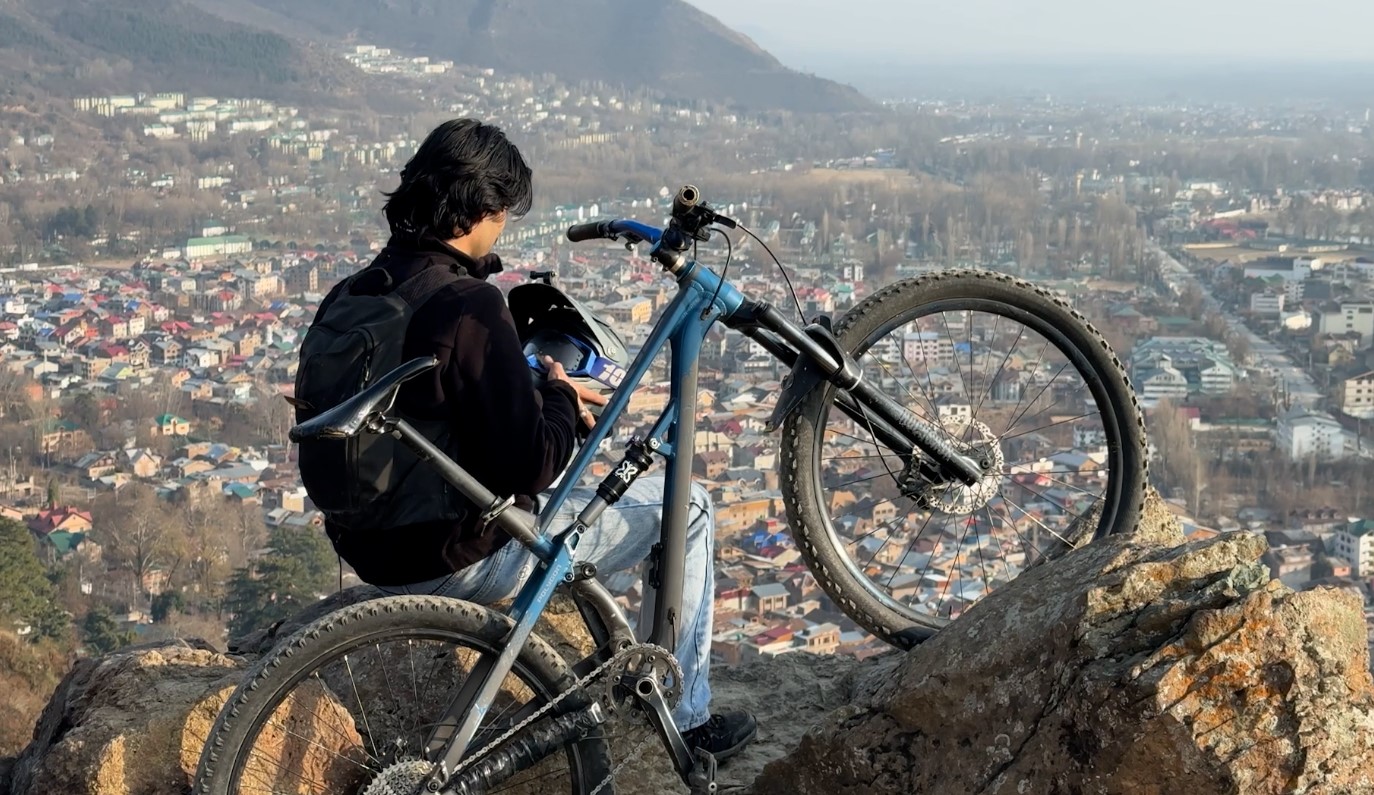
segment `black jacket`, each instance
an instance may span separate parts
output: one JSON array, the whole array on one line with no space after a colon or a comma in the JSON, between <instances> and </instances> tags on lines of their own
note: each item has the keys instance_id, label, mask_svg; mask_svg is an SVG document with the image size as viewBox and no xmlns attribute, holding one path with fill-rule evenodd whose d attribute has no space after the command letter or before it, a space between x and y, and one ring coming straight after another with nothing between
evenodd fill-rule
<instances>
[{"instance_id":1,"label":"black jacket","mask_svg":"<svg viewBox=\"0 0 1374 795\"><path fill-rule=\"evenodd\" d=\"M413 317L404 342L403 359L433 354L441 366L401 387L396 408L417 419L448 419L453 429L452 456L497 496L515 495L517 507L534 510L534 496L546 489L566 467L576 446L576 392L564 382L547 382L535 389L510 313L500 289L484 280L502 268L495 254L476 260L441 241L402 242L393 238L371 267L384 267L398 284L426 268L463 266L473 278L462 278L436 292ZM488 557L512 539L493 526L478 534L475 528L479 509L473 506L466 519L455 522L434 522L344 534L330 532L336 549L364 581L376 585L402 585L441 577ZM316 317L322 316L338 291L337 285L323 301Z\"/></svg>"}]
</instances>

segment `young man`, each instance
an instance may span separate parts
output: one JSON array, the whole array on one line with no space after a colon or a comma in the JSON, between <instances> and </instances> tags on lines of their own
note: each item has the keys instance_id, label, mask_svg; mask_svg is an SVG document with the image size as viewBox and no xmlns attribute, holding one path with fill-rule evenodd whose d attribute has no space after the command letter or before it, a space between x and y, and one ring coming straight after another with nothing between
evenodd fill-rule
<instances>
[{"instance_id":1,"label":"young man","mask_svg":"<svg viewBox=\"0 0 1374 795\"><path fill-rule=\"evenodd\" d=\"M453 458L497 495L515 495L517 506L534 511L536 498L560 477L575 450L577 422L594 422L585 404L604 405L606 397L573 384L558 364L548 361L548 379L536 388L501 291L484 280L502 268L499 258L491 252L509 217L528 213L532 199L532 173L518 149L497 128L471 120L453 120L434 129L402 171L400 186L389 195L384 209L393 235L371 268L384 268L397 284L428 268L464 269L471 277L452 281L426 300L413 315L404 343L403 359L433 354L442 362L430 375L403 386L396 407L413 417L451 422ZM364 580L391 594L435 594L486 604L513 596L536 568L532 554L494 526L478 531L475 509L463 520L414 523L372 533L330 533L338 552ZM684 672L684 696L673 716L690 744L727 759L754 738L756 721L746 713L709 714L709 670L713 597L713 513L708 494L694 483L691 500L683 633L676 650ZM607 572L635 567L648 556L661 522L664 480L642 476L581 540L576 556ZM555 518L554 527L567 527L595 491L576 489ZM333 295L319 309L322 316Z\"/></svg>"}]
</instances>

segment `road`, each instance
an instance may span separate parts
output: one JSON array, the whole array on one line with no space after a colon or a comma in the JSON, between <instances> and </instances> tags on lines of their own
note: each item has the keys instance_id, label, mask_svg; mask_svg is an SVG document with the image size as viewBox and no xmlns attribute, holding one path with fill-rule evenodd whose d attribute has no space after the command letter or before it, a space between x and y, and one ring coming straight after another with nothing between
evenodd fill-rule
<instances>
[{"instance_id":1,"label":"road","mask_svg":"<svg viewBox=\"0 0 1374 795\"><path fill-rule=\"evenodd\" d=\"M1274 343L1251 330L1239 316L1225 311L1208 286L1199 280L1174 258L1152 241L1149 246L1160 257L1161 271L1165 281L1177 295L1189 285L1197 286L1203 297L1203 309L1221 314L1232 332L1245 335L1250 344L1254 361L1252 365L1271 375L1286 388L1294 404L1312 407L1324 397L1309 374L1295 364L1293 360Z\"/></svg>"}]
</instances>

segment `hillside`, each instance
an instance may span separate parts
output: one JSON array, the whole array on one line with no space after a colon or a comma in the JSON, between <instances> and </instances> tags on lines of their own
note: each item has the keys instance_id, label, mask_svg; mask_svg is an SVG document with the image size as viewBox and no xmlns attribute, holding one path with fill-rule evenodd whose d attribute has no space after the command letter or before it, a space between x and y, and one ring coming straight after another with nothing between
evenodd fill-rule
<instances>
[{"instance_id":1,"label":"hillside","mask_svg":"<svg viewBox=\"0 0 1374 795\"><path fill-rule=\"evenodd\" d=\"M347 105L360 101L364 77L332 54L270 31L226 21L180 0L117 0L97 2L86 0L0 0L0 72L21 88L68 96L109 91L123 92L176 90L258 96L289 101L311 101L327 96L332 104Z\"/></svg>"},{"instance_id":2,"label":"hillside","mask_svg":"<svg viewBox=\"0 0 1374 795\"><path fill-rule=\"evenodd\" d=\"M6 631L0 631L0 690L5 696L0 702L0 758L16 754L31 740L34 722L66 670L68 661L65 654L50 645L34 645Z\"/></svg>"},{"instance_id":3,"label":"hillside","mask_svg":"<svg viewBox=\"0 0 1374 795\"><path fill-rule=\"evenodd\" d=\"M381 45L419 54L518 73L553 73L567 80L592 80L637 87L647 86L677 97L723 100L751 108L783 108L801 112L855 110L872 104L853 88L788 69L748 38L682 0L272 0L195 0L199 7L224 18L317 40L342 40Z\"/></svg>"}]
</instances>

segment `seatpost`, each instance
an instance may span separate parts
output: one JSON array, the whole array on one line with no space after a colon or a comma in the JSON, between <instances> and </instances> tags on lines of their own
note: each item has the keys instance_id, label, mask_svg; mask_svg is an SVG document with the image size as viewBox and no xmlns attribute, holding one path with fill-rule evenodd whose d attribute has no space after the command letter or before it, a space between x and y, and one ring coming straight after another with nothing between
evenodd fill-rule
<instances>
[{"instance_id":1,"label":"seatpost","mask_svg":"<svg viewBox=\"0 0 1374 795\"><path fill-rule=\"evenodd\" d=\"M391 434L412 449L421 460L436 466L442 477L478 506L485 506L482 518L486 524L494 523L520 543L544 558L550 544L537 531L534 516L522 510L511 510L514 501L510 498L500 498L488 489L406 421L399 418L380 418L377 422L380 427L375 432Z\"/></svg>"}]
</instances>

